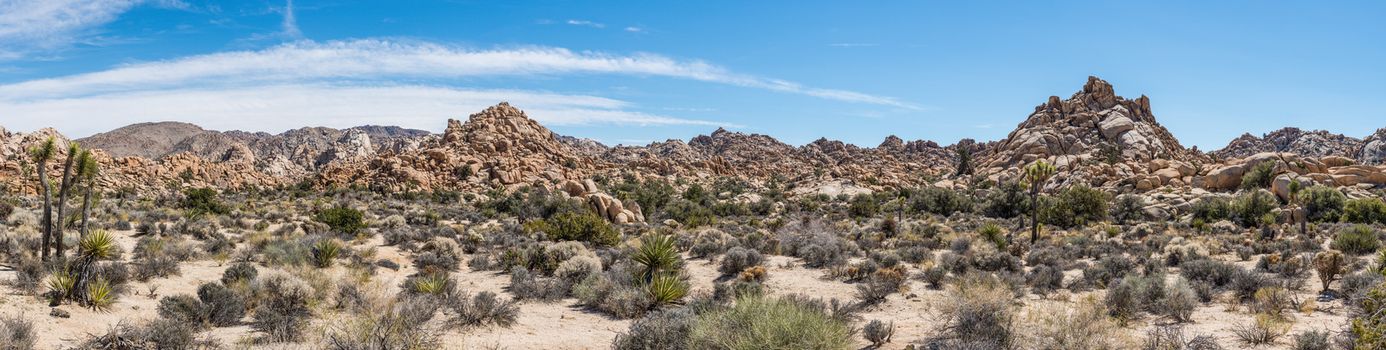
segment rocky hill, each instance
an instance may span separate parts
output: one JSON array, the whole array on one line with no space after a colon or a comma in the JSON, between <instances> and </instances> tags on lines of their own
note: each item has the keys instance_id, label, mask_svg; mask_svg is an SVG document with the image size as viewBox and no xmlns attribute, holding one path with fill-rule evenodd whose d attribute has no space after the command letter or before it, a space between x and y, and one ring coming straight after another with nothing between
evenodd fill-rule
<instances>
[{"instance_id":1,"label":"rocky hill","mask_svg":"<svg viewBox=\"0 0 1386 350\"><path fill-rule=\"evenodd\" d=\"M719 130L687 140L669 140L641 146L609 147L594 141L556 134L530 118L523 110L504 102L469 116L466 121L448 120L443 134L385 126L366 126L344 129L309 127L279 133L205 130L193 124L170 122L136 124L77 140L96 151L105 168L101 181L107 188L152 192L187 186L211 186L227 188L278 186L306 182L319 185L353 185L388 190L417 189L482 190L498 186L566 186L582 196L598 193L581 182L598 175L634 175L706 181L729 175L760 185L775 180L801 188L847 184L864 189L924 185L964 187L977 178L953 176L960 148L972 152L976 176L994 182L1016 180L1022 167L1042 158L1060 168L1052 187L1081 183L1119 193L1151 193L1157 200L1184 201L1201 193L1234 189L1249 166L1274 159L1288 177L1360 190L1386 185L1381 164L1386 157L1386 128L1361 140L1325 132L1287 128L1257 137L1246 134L1210 155L1185 147L1156 120L1149 97L1122 98L1107 81L1091 76L1081 89L1065 100L1053 95L1039 106L1004 139L981 143L969 139L946 147L931 141L906 141L892 135L873 148L826 139L795 147L765 135ZM50 129L27 133L0 131L0 184L10 191L34 193L33 175L24 150L51 136L65 144L67 140Z\"/></svg>"}]
</instances>

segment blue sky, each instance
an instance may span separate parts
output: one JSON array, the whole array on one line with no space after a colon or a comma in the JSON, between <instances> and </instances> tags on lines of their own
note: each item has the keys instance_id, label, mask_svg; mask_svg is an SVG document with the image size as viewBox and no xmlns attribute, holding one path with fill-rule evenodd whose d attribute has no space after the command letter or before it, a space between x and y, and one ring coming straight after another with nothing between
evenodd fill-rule
<instances>
[{"instance_id":1,"label":"blue sky","mask_svg":"<svg viewBox=\"0 0 1386 350\"><path fill-rule=\"evenodd\" d=\"M278 132L301 126L395 125L440 131L446 118L459 118L506 99L560 133L616 144L637 144L709 133L718 127L771 135L797 146L822 137L873 147L888 135L950 143L962 138L1000 140L1050 95L1069 96L1092 74L1109 80L1124 97L1150 96L1157 118L1187 145L1214 150L1244 132L1259 134L1286 126L1329 130L1360 138L1386 125L1386 113L1378 107L1386 91L1386 2L1163 1L1159 2L1020 1L954 2L894 1L847 2L653 1L398 1L0 0L0 125L17 131L49 126L78 137L139 121L182 120L213 128Z\"/></svg>"}]
</instances>

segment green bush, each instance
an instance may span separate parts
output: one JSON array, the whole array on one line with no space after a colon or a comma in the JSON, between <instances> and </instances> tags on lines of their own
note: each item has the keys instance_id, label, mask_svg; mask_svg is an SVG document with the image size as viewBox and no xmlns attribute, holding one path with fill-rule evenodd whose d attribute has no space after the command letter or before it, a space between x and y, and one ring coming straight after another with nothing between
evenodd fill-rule
<instances>
[{"instance_id":1,"label":"green bush","mask_svg":"<svg viewBox=\"0 0 1386 350\"><path fill-rule=\"evenodd\" d=\"M1278 199L1272 194L1266 191L1261 190L1246 191L1236 197L1231 204L1229 208L1230 218L1244 227L1260 227L1263 217L1272 212L1278 205Z\"/></svg>"},{"instance_id":2,"label":"green bush","mask_svg":"<svg viewBox=\"0 0 1386 350\"><path fill-rule=\"evenodd\" d=\"M620 233L604 219L593 212L585 210L583 211L567 211L559 213L547 219L530 221L526 225L531 232L544 232L550 239L562 241L580 241L602 246L611 246L620 242Z\"/></svg>"},{"instance_id":3,"label":"green bush","mask_svg":"<svg viewBox=\"0 0 1386 350\"><path fill-rule=\"evenodd\" d=\"M353 235L357 233L365 227L364 217L361 211L343 205L339 205L331 208L319 210L313 218L317 221L326 224L334 231L342 234Z\"/></svg>"},{"instance_id":4,"label":"green bush","mask_svg":"<svg viewBox=\"0 0 1386 350\"><path fill-rule=\"evenodd\" d=\"M1272 160L1267 160L1253 166L1244 173L1240 188L1246 190L1251 190L1269 188L1276 174L1275 172L1276 162Z\"/></svg>"},{"instance_id":5,"label":"green bush","mask_svg":"<svg viewBox=\"0 0 1386 350\"><path fill-rule=\"evenodd\" d=\"M917 213L930 213L944 216L948 216L957 212L967 213L972 212L974 204L971 198L961 193L948 189L929 186L917 191L910 196L909 205L910 210Z\"/></svg>"},{"instance_id":6,"label":"green bush","mask_svg":"<svg viewBox=\"0 0 1386 350\"><path fill-rule=\"evenodd\" d=\"M1117 197L1110 210L1110 215L1113 220L1120 224L1125 224L1139 221L1146 220L1146 214L1144 210L1146 204L1144 198L1136 195L1126 194Z\"/></svg>"},{"instance_id":7,"label":"green bush","mask_svg":"<svg viewBox=\"0 0 1386 350\"><path fill-rule=\"evenodd\" d=\"M715 220L715 216L712 210L701 204L688 200L681 199L670 202L664 210L664 214L666 218L672 219L690 228L703 226L712 224Z\"/></svg>"},{"instance_id":8,"label":"green bush","mask_svg":"<svg viewBox=\"0 0 1386 350\"><path fill-rule=\"evenodd\" d=\"M648 179L642 182L631 177L626 179L624 183L617 185L613 191L622 202L634 202L638 204L648 219L652 214L663 210L677 193L667 181L656 179Z\"/></svg>"},{"instance_id":9,"label":"green bush","mask_svg":"<svg viewBox=\"0 0 1386 350\"><path fill-rule=\"evenodd\" d=\"M1018 182L1006 182L988 191L986 199L982 206L982 212L987 216L998 218L1013 218L1029 211L1029 198L1025 192L1024 186Z\"/></svg>"},{"instance_id":10,"label":"green bush","mask_svg":"<svg viewBox=\"0 0 1386 350\"><path fill-rule=\"evenodd\" d=\"M772 299L764 297L749 296L738 299L731 307L711 311L698 316L689 335L689 349L846 349L852 346L852 330L845 322L833 318L824 310L807 303L800 303L785 299Z\"/></svg>"},{"instance_id":11,"label":"green bush","mask_svg":"<svg viewBox=\"0 0 1386 350\"><path fill-rule=\"evenodd\" d=\"M1040 216L1046 224L1064 227L1082 226L1105 219L1107 214L1108 196L1105 192L1083 185L1076 185L1063 190L1056 197L1041 201L1047 205L1042 206Z\"/></svg>"},{"instance_id":12,"label":"green bush","mask_svg":"<svg viewBox=\"0 0 1386 350\"><path fill-rule=\"evenodd\" d=\"M1297 195L1300 202L1304 207L1306 214L1306 219L1316 222L1334 222L1338 221L1343 212L1346 200L1346 196L1341 192L1336 189L1330 187L1319 185L1315 185L1304 190Z\"/></svg>"},{"instance_id":13,"label":"green bush","mask_svg":"<svg viewBox=\"0 0 1386 350\"><path fill-rule=\"evenodd\" d=\"M1364 225L1355 225L1338 233L1331 244L1331 248L1353 255L1363 255L1375 252L1380 246L1380 241L1378 235L1371 227Z\"/></svg>"},{"instance_id":14,"label":"green bush","mask_svg":"<svg viewBox=\"0 0 1386 350\"><path fill-rule=\"evenodd\" d=\"M218 199L216 190L209 188L193 188L184 191L184 198L181 206L193 215L210 214L224 215L230 212L229 207L224 204Z\"/></svg>"},{"instance_id":15,"label":"green bush","mask_svg":"<svg viewBox=\"0 0 1386 350\"><path fill-rule=\"evenodd\" d=\"M1364 198L1348 200L1344 206L1342 221L1362 224L1379 223L1386 224L1386 203L1378 198Z\"/></svg>"},{"instance_id":16,"label":"green bush","mask_svg":"<svg viewBox=\"0 0 1386 350\"><path fill-rule=\"evenodd\" d=\"M874 195L867 193L854 195L850 200L848 206L848 213L854 217L873 217L880 211L880 203Z\"/></svg>"},{"instance_id":17,"label":"green bush","mask_svg":"<svg viewBox=\"0 0 1386 350\"><path fill-rule=\"evenodd\" d=\"M1221 197L1209 196L1199 200L1191 207L1191 213L1194 220L1210 223L1230 218L1231 212L1231 203L1228 199Z\"/></svg>"}]
</instances>

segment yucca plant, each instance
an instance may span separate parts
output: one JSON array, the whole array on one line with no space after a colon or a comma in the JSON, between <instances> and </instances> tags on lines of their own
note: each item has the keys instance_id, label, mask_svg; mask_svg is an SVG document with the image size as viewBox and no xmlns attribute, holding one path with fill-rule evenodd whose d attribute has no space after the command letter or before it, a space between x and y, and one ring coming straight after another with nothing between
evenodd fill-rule
<instances>
[{"instance_id":1,"label":"yucca plant","mask_svg":"<svg viewBox=\"0 0 1386 350\"><path fill-rule=\"evenodd\" d=\"M449 282L449 276L444 273L433 273L418 277L413 279L410 286L413 292L421 294L438 295L444 294L447 290Z\"/></svg>"},{"instance_id":2,"label":"yucca plant","mask_svg":"<svg viewBox=\"0 0 1386 350\"><path fill-rule=\"evenodd\" d=\"M1025 167L1023 177L1025 183L1029 188L1031 207L1031 243L1032 245L1037 241L1040 230L1038 218L1039 210L1039 204L1038 197L1045 184L1056 173L1057 168L1041 159Z\"/></svg>"},{"instance_id":3,"label":"yucca plant","mask_svg":"<svg viewBox=\"0 0 1386 350\"><path fill-rule=\"evenodd\" d=\"M999 250L1004 250L1006 245L1006 240L1001 226L993 222L986 222L977 231L981 237L995 245Z\"/></svg>"},{"instance_id":4,"label":"yucca plant","mask_svg":"<svg viewBox=\"0 0 1386 350\"><path fill-rule=\"evenodd\" d=\"M653 234L642 237L640 245L632 258L636 262L642 266L641 272L643 281L650 282L660 273L675 271L678 267L680 258L672 235L658 234Z\"/></svg>"},{"instance_id":5,"label":"yucca plant","mask_svg":"<svg viewBox=\"0 0 1386 350\"><path fill-rule=\"evenodd\" d=\"M102 230L98 230L84 237L82 237L78 244L79 250L82 257L95 260L111 259L115 254L118 247L113 236L109 232Z\"/></svg>"},{"instance_id":6,"label":"yucca plant","mask_svg":"<svg viewBox=\"0 0 1386 350\"><path fill-rule=\"evenodd\" d=\"M678 302L687 295L689 288L689 284L681 279L677 274L669 273L665 273L654 277L646 287L649 294L654 302L654 306L664 305Z\"/></svg>"},{"instance_id":7,"label":"yucca plant","mask_svg":"<svg viewBox=\"0 0 1386 350\"><path fill-rule=\"evenodd\" d=\"M341 245L334 240L328 239L322 239L317 242L312 249L312 254L314 261L316 267L323 268L329 267L332 265L333 261L340 253L342 248Z\"/></svg>"},{"instance_id":8,"label":"yucca plant","mask_svg":"<svg viewBox=\"0 0 1386 350\"><path fill-rule=\"evenodd\" d=\"M69 272L64 270L65 271L54 271L49 277L47 283L51 292L54 294L54 298L60 301L69 297L72 295L76 281L76 277Z\"/></svg>"},{"instance_id":9,"label":"yucca plant","mask_svg":"<svg viewBox=\"0 0 1386 350\"><path fill-rule=\"evenodd\" d=\"M94 310L105 312L110 310L115 301L115 294L109 282L102 278L98 278L87 284L86 290L88 307Z\"/></svg>"}]
</instances>

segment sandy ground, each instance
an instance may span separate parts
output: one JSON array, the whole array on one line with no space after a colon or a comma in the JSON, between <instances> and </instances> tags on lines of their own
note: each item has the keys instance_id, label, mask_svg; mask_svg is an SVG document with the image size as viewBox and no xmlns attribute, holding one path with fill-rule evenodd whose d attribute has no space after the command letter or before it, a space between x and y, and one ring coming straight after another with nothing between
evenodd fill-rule
<instances>
[{"instance_id":1,"label":"sandy ground","mask_svg":"<svg viewBox=\"0 0 1386 350\"><path fill-rule=\"evenodd\" d=\"M210 260L184 262L180 275L133 283L110 312L100 312L69 305L58 307L72 314L70 318L51 317L45 300L19 293L7 284L0 285L0 313L21 315L35 321L40 339L39 349L71 348L91 334L100 334L119 323L156 318L157 298L147 297L150 285L157 285L156 295L193 294L199 284L218 280L226 266ZM442 337L445 349L607 349L617 334L626 330L631 321L614 319L579 307L576 300L571 298L552 303L528 302L521 304L518 323L510 328L448 329ZM875 319L893 322L897 330L893 339L884 349L899 349L928 337L938 326L937 306L944 300L946 292L927 289L922 282L910 280L905 292L891 295L886 302L863 313L863 322ZM774 295L800 294L821 298L835 298L845 301L854 300L855 285L824 278L826 270L804 269L793 257L771 256L768 262L767 290ZM1197 309L1193 316L1194 322L1184 325L1187 335L1212 334L1226 348L1245 348L1230 331L1235 325L1251 321L1254 316L1244 309L1229 310L1227 303L1217 302ZM1311 329L1338 331L1347 321L1347 311L1340 300L1318 302L1316 311L1309 314L1294 312L1292 334ZM397 271L381 268L372 280L393 294L405 278L414 272L407 257L396 248L380 246L379 237L359 243L358 248L377 246L376 258L394 260L404 267ZM508 276L488 271L471 271L465 265L454 276L467 292L493 291L507 298ZM718 274L715 262L691 258L686 266L695 293L711 291ZM246 348L254 335L248 325L211 329L199 335L216 339L232 348ZM1018 301L1022 306L1022 316L1036 305L1072 302L1092 293L1099 297L1103 291L1069 294L1064 291L1045 300L1032 294ZM1141 339L1146 331L1167 321L1158 317L1147 316L1128 325L1125 329L1133 339ZM119 243L126 250L125 260L136 242L132 231L116 231ZM1288 348L1293 340L1288 335L1269 348ZM305 344L280 344L272 348L312 348ZM13 280L14 271L0 271L0 280ZM1316 290L1317 278L1311 276L1306 290ZM337 266L329 275L341 275L343 269ZM856 339L860 348L867 345L862 339ZM1313 298L1312 293L1304 293L1301 298Z\"/></svg>"}]
</instances>

